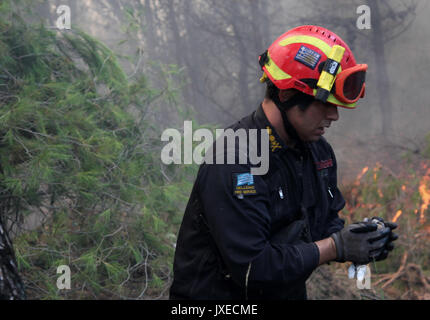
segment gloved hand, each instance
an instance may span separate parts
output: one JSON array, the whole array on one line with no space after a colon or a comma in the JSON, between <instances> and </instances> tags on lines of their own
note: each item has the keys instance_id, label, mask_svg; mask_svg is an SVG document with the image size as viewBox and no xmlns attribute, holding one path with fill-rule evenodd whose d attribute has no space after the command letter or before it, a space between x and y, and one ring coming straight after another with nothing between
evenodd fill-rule
<instances>
[{"instance_id":1,"label":"gloved hand","mask_svg":"<svg viewBox=\"0 0 430 320\"><path fill-rule=\"evenodd\" d=\"M369 222L356 222L331 235L335 243L337 256L335 261L342 262L350 261L358 265L367 264L375 259L383 256L385 247L389 241L391 232L391 227L379 226L375 223Z\"/></svg>"},{"instance_id":2,"label":"gloved hand","mask_svg":"<svg viewBox=\"0 0 430 320\"><path fill-rule=\"evenodd\" d=\"M391 232L390 232L387 243L384 248L380 251L380 253L376 258L375 256L375 261L379 261L383 260L387 258L390 251L394 250L394 245L393 241L397 240L398 239L398 235L391 231L397 228L397 224L392 222L386 222L380 217L373 217L372 220L376 219L377 220L384 224L385 227L389 227Z\"/></svg>"}]
</instances>

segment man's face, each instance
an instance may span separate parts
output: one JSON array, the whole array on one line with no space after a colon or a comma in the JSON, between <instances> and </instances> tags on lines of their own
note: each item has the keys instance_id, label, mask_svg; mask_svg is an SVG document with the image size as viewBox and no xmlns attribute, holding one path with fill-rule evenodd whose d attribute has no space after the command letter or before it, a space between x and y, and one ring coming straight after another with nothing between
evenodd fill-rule
<instances>
[{"instance_id":1,"label":"man's face","mask_svg":"<svg viewBox=\"0 0 430 320\"><path fill-rule=\"evenodd\" d=\"M324 103L320 101L314 100L304 112L296 105L287 111L288 118L289 120L296 130L301 140L306 142L317 141L325 133L325 129L330 126L332 121L337 121L339 117L337 106L328 103Z\"/></svg>"}]
</instances>

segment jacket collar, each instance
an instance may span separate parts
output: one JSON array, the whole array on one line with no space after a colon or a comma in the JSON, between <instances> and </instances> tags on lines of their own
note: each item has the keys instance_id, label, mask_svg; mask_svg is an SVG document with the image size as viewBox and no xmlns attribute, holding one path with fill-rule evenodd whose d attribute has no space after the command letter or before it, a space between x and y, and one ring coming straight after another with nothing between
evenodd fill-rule
<instances>
[{"instance_id":1,"label":"jacket collar","mask_svg":"<svg viewBox=\"0 0 430 320\"><path fill-rule=\"evenodd\" d=\"M267 118L265 114L261 104L260 104L254 114L254 119L257 124L259 128L265 128L269 135L269 140L271 153L283 153L288 150L294 153L301 154L300 150L293 148L287 146L280 137L276 131ZM310 148L309 143L304 143L305 149L309 150Z\"/></svg>"},{"instance_id":2,"label":"jacket collar","mask_svg":"<svg viewBox=\"0 0 430 320\"><path fill-rule=\"evenodd\" d=\"M254 114L254 118L259 128L264 129L266 129L269 135L270 150L272 153L276 153L280 151L284 151L288 148L286 145L279 136L278 134L267 118L265 114L261 104L260 105L257 109Z\"/></svg>"}]
</instances>

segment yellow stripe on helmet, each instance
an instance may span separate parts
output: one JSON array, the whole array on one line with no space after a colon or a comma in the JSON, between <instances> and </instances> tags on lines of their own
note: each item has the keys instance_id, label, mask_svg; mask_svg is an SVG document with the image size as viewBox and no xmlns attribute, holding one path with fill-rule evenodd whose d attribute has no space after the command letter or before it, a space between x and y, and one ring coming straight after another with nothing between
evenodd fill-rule
<instances>
[{"instance_id":1,"label":"yellow stripe on helmet","mask_svg":"<svg viewBox=\"0 0 430 320\"><path fill-rule=\"evenodd\" d=\"M330 94L327 100L327 102L343 107L347 108L352 109L356 108L356 102L354 103L349 104L345 103L342 102L337 99L336 98L333 94ZM317 90L315 89L313 89L313 93L315 97Z\"/></svg>"},{"instance_id":2,"label":"yellow stripe on helmet","mask_svg":"<svg viewBox=\"0 0 430 320\"><path fill-rule=\"evenodd\" d=\"M281 46L286 46L290 44L297 43L304 43L312 45L318 48L325 53L326 56L328 56L331 50L331 46L324 41L318 38L310 36L302 35L298 36L292 36L284 39L279 42L280 47Z\"/></svg>"},{"instance_id":3,"label":"yellow stripe on helmet","mask_svg":"<svg viewBox=\"0 0 430 320\"><path fill-rule=\"evenodd\" d=\"M332 47L324 41L316 37L309 36L303 35L299 35L301 36L292 36L284 39L279 42L280 47L281 46L286 46L290 44L301 43L312 45L318 48L328 57L332 48ZM342 70L340 65L338 73Z\"/></svg>"},{"instance_id":4,"label":"yellow stripe on helmet","mask_svg":"<svg viewBox=\"0 0 430 320\"><path fill-rule=\"evenodd\" d=\"M275 64L275 63L270 57L269 52L267 55L268 60L266 64L265 63L265 67L268 73L276 80L283 80L292 78L292 76L286 73Z\"/></svg>"}]
</instances>

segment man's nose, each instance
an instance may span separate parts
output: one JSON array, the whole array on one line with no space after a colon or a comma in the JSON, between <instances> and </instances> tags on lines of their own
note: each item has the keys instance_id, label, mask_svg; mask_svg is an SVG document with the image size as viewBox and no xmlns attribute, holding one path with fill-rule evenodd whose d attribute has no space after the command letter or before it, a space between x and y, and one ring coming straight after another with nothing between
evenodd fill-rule
<instances>
[{"instance_id":1,"label":"man's nose","mask_svg":"<svg viewBox=\"0 0 430 320\"><path fill-rule=\"evenodd\" d=\"M328 105L326 111L326 118L329 120L333 121L337 121L339 118L338 107L334 105Z\"/></svg>"}]
</instances>

